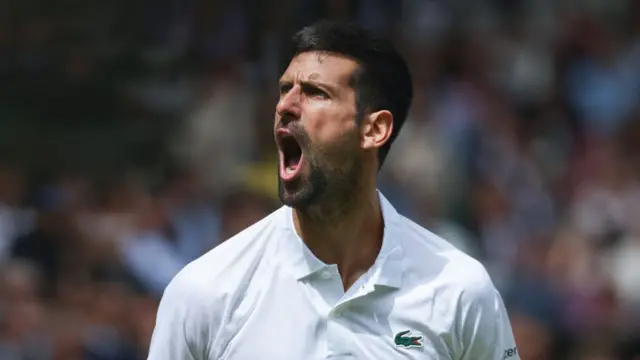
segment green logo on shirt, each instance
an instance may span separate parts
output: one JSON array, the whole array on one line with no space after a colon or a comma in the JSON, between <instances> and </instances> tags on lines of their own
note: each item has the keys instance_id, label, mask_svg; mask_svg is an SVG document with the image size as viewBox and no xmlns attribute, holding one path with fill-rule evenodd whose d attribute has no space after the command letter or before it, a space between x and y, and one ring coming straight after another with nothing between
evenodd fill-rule
<instances>
[{"instance_id":1,"label":"green logo on shirt","mask_svg":"<svg viewBox=\"0 0 640 360\"><path fill-rule=\"evenodd\" d=\"M411 336L411 330L406 330L400 332L395 335L394 341L397 346L401 346L406 348L415 347L423 347L422 341L423 337L421 336Z\"/></svg>"}]
</instances>

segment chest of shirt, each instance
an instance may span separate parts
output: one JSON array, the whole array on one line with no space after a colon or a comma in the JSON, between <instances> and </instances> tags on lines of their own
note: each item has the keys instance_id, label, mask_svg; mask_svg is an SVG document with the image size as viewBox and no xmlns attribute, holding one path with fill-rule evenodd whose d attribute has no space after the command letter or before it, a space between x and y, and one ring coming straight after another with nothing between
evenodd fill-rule
<instances>
[{"instance_id":1,"label":"chest of shirt","mask_svg":"<svg viewBox=\"0 0 640 360\"><path fill-rule=\"evenodd\" d=\"M243 360L266 359L291 360L336 359L411 359L438 360L451 359L452 338L449 333L450 323L447 315L438 310L427 292L422 297L395 289L367 287L367 284L353 284L359 289L345 295L339 282L328 278L316 280L305 283L284 282L277 285L253 288L231 306L227 321L223 325L221 346L211 354L210 359L223 360Z\"/></svg>"}]
</instances>

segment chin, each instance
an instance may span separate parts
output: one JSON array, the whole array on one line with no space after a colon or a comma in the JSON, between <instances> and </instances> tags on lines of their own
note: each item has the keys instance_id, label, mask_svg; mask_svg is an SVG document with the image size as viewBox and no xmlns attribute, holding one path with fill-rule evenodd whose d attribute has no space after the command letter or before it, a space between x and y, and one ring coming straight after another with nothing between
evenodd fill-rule
<instances>
[{"instance_id":1,"label":"chin","mask_svg":"<svg viewBox=\"0 0 640 360\"><path fill-rule=\"evenodd\" d=\"M327 193L328 182L324 172L317 167L309 166L302 169L296 178L286 182L280 177L278 183L278 194L280 201L285 205L300 210L306 209L322 202L323 195Z\"/></svg>"},{"instance_id":2,"label":"chin","mask_svg":"<svg viewBox=\"0 0 640 360\"><path fill-rule=\"evenodd\" d=\"M285 205L297 209L303 209L313 204L316 197L316 193L313 188L308 182L298 181L286 184L281 180L279 180L278 194L280 201Z\"/></svg>"}]
</instances>

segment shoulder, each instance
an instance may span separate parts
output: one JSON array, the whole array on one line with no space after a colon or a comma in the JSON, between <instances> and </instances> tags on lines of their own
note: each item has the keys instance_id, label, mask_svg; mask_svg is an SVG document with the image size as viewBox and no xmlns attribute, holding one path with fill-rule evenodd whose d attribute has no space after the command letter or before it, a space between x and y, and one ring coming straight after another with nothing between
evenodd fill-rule
<instances>
[{"instance_id":1,"label":"shoulder","mask_svg":"<svg viewBox=\"0 0 640 360\"><path fill-rule=\"evenodd\" d=\"M184 339L185 349L200 353L208 351L202 349L217 349L222 340L221 329L232 311L232 299L240 299L251 283L253 276L261 265L265 250L271 239L277 235L279 218L276 211L187 265L174 277L164 291L159 307L154 335L156 351L166 352L165 347L177 346L171 339L178 338ZM172 348L174 352L180 349Z\"/></svg>"},{"instance_id":2,"label":"shoulder","mask_svg":"<svg viewBox=\"0 0 640 360\"><path fill-rule=\"evenodd\" d=\"M287 226L286 218L287 210L281 208L187 265L173 278L165 290L161 300L152 342L150 359L183 359L218 358L232 339L237 333L237 326L247 319L239 309L258 298L254 295L266 286L270 286L274 269L278 268L276 243Z\"/></svg>"},{"instance_id":3,"label":"shoulder","mask_svg":"<svg viewBox=\"0 0 640 360\"><path fill-rule=\"evenodd\" d=\"M479 261L459 250L447 241L404 217L400 217L399 226L394 237L402 246L407 290L410 297L418 297L422 311L430 308L433 316L429 320L434 328L439 329L448 343L452 352L457 358L465 360L484 360L506 358L518 359L508 315L500 295L493 283L486 269Z\"/></svg>"},{"instance_id":4,"label":"shoulder","mask_svg":"<svg viewBox=\"0 0 640 360\"><path fill-rule=\"evenodd\" d=\"M161 306L174 309L185 309L185 314L189 314L191 319L198 322L202 320L204 315L219 312L224 301L228 294L234 293L246 283L243 279L250 275L250 270L260 264L264 254L265 249L277 226L277 211L276 211L184 266L171 280L162 295Z\"/></svg>"},{"instance_id":5,"label":"shoulder","mask_svg":"<svg viewBox=\"0 0 640 360\"><path fill-rule=\"evenodd\" d=\"M402 244L406 267L417 282L430 282L440 290L444 290L462 299L471 300L481 296L494 295L495 287L484 265L474 258L459 249L446 240L403 216L400 216L398 230L395 235L396 239Z\"/></svg>"},{"instance_id":6,"label":"shoulder","mask_svg":"<svg viewBox=\"0 0 640 360\"><path fill-rule=\"evenodd\" d=\"M227 240L187 265L176 275L166 291L177 290L191 294L195 300L201 296L211 299L211 295L232 291L246 282L248 276L252 274L261 263L268 247L281 231L282 208L281 208Z\"/></svg>"}]
</instances>

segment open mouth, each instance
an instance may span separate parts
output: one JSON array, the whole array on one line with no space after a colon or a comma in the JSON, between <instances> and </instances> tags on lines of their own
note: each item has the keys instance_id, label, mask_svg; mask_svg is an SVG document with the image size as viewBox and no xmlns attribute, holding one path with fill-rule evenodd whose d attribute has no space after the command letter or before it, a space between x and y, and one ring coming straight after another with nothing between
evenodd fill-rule
<instances>
[{"instance_id":1,"label":"open mouth","mask_svg":"<svg viewBox=\"0 0 640 360\"><path fill-rule=\"evenodd\" d=\"M302 161L302 150L297 140L287 131L280 131L278 134L278 143L280 150L280 175L283 180L291 180L296 177L301 167Z\"/></svg>"}]
</instances>

